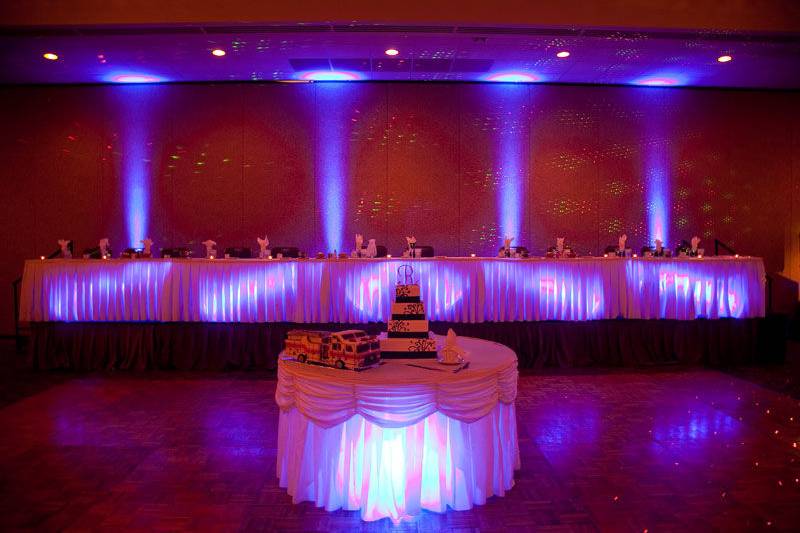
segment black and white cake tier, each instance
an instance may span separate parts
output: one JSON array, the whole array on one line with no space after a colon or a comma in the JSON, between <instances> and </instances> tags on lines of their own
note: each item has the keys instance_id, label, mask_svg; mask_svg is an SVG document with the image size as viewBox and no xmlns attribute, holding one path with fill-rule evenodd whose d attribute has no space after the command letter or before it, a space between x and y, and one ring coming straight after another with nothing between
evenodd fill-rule
<instances>
[{"instance_id":1,"label":"black and white cake tier","mask_svg":"<svg viewBox=\"0 0 800 533\"><path fill-rule=\"evenodd\" d=\"M381 357L390 358L436 358L436 342L429 330L429 323L426 317L425 305L420 298L419 284L402 284L396 286L395 301L392 305L391 316L388 327L388 332L380 338Z\"/></svg>"}]
</instances>

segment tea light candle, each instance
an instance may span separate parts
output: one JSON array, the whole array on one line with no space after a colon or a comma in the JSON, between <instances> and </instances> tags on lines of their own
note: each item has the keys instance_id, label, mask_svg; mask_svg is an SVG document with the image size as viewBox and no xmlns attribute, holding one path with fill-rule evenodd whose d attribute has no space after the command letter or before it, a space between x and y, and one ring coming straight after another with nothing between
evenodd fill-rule
<instances>
[{"instance_id":1,"label":"tea light candle","mask_svg":"<svg viewBox=\"0 0 800 533\"><path fill-rule=\"evenodd\" d=\"M470 257L475 258L476 256L476 254L475 253L471 253L470 256Z\"/></svg>"},{"instance_id":2,"label":"tea light candle","mask_svg":"<svg viewBox=\"0 0 800 533\"><path fill-rule=\"evenodd\" d=\"M41 261L42 260L45 260L45 256L40 256Z\"/></svg>"},{"instance_id":3,"label":"tea light candle","mask_svg":"<svg viewBox=\"0 0 800 533\"><path fill-rule=\"evenodd\" d=\"M215 257L214 255L210 255L209 258L210 259L212 260L216 258Z\"/></svg>"},{"instance_id":4,"label":"tea light candle","mask_svg":"<svg viewBox=\"0 0 800 533\"><path fill-rule=\"evenodd\" d=\"M387 254L386 258L387 257L389 259L393 258L392 257L391 254Z\"/></svg>"}]
</instances>

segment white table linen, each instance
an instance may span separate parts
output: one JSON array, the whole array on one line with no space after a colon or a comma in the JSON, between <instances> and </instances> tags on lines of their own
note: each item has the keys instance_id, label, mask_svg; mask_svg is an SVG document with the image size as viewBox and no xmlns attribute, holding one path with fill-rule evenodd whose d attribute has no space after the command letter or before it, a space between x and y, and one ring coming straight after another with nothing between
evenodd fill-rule
<instances>
[{"instance_id":1,"label":"white table linen","mask_svg":"<svg viewBox=\"0 0 800 533\"><path fill-rule=\"evenodd\" d=\"M323 322L357 323L386 321L390 313L397 268L410 260L394 259L304 260L207 260L203 259L85 260L27 260L22 283L20 317L24 321L82 321ZM760 258L719 258L655 259L586 258L570 259L439 258L411 260L421 285L429 320L459 322L614 319L619 317L647 319L740 318L765 316L765 278L763 262Z\"/></svg>"},{"instance_id":2,"label":"white table linen","mask_svg":"<svg viewBox=\"0 0 800 533\"><path fill-rule=\"evenodd\" d=\"M509 348L490 341L461 337L458 344L467 351L470 368L458 373L431 360L386 360L382 366L359 373L309 365L279 358L276 398L280 411L277 469L281 487L286 487L294 502L310 501L329 510L360 510L365 521L388 517L395 522L418 514L421 509L443 512L448 506L457 510L468 509L494 495L503 496L513 485L513 473L520 465L514 405L517 388L517 358ZM445 369L441 372L405 366L410 362Z\"/></svg>"}]
</instances>

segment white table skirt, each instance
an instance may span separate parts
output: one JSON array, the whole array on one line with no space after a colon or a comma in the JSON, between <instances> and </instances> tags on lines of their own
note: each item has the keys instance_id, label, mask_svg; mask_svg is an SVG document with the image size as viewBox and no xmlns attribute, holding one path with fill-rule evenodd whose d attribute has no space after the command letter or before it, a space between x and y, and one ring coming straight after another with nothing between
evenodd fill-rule
<instances>
[{"instance_id":1,"label":"white table skirt","mask_svg":"<svg viewBox=\"0 0 800 533\"><path fill-rule=\"evenodd\" d=\"M389 360L381 366L359 373L326 368L279 359L276 399L280 409L277 468L280 486L286 487L294 502L310 501L328 510L359 510L364 521L389 517L395 522L415 516L422 509L439 512L468 509L494 495L501 496L514 485L513 473L520 465L514 403L517 387L517 362L515 354L505 346L493 342L461 337L458 344L466 349L471 368L456 374L431 360L416 360L412 363L447 369L443 373L406 366L411 360Z\"/></svg>"},{"instance_id":2,"label":"white table skirt","mask_svg":"<svg viewBox=\"0 0 800 533\"><path fill-rule=\"evenodd\" d=\"M107 321L322 322L362 323L388 320L398 266L408 262L400 259L324 260L75 260L36 260L26 261L21 292L20 318L24 321ZM441 258L412 260L430 320L460 322L611 319L620 317L648 319L741 318L765 316L765 278L763 262L760 258L719 258L631 259L605 258L549 259Z\"/></svg>"}]
</instances>

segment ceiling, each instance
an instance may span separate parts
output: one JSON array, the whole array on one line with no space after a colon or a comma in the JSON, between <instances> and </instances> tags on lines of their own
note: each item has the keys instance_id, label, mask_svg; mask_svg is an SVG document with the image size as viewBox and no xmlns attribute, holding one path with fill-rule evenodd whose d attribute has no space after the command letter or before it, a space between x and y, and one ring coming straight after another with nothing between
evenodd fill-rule
<instances>
[{"instance_id":1,"label":"ceiling","mask_svg":"<svg viewBox=\"0 0 800 533\"><path fill-rule=\"evenodd\" d=\"M36 84L142 82L284 81L326 78L403 81L521 81L563 83L651 85L740 88L800 89L800 33L743 33L723 31L678 31L430 25L343 24L240 25L0 27L0 84ZM55 62L42 58L47 51L59 55ZM716 61L721 54L733 56L727 64ZM383 52L394 47L400 54L391 58ZM225 50L223 58L210 54L213 49ZM569 51L569 57L557 58L559 51Z\"/></svg>"}]
</instances>

